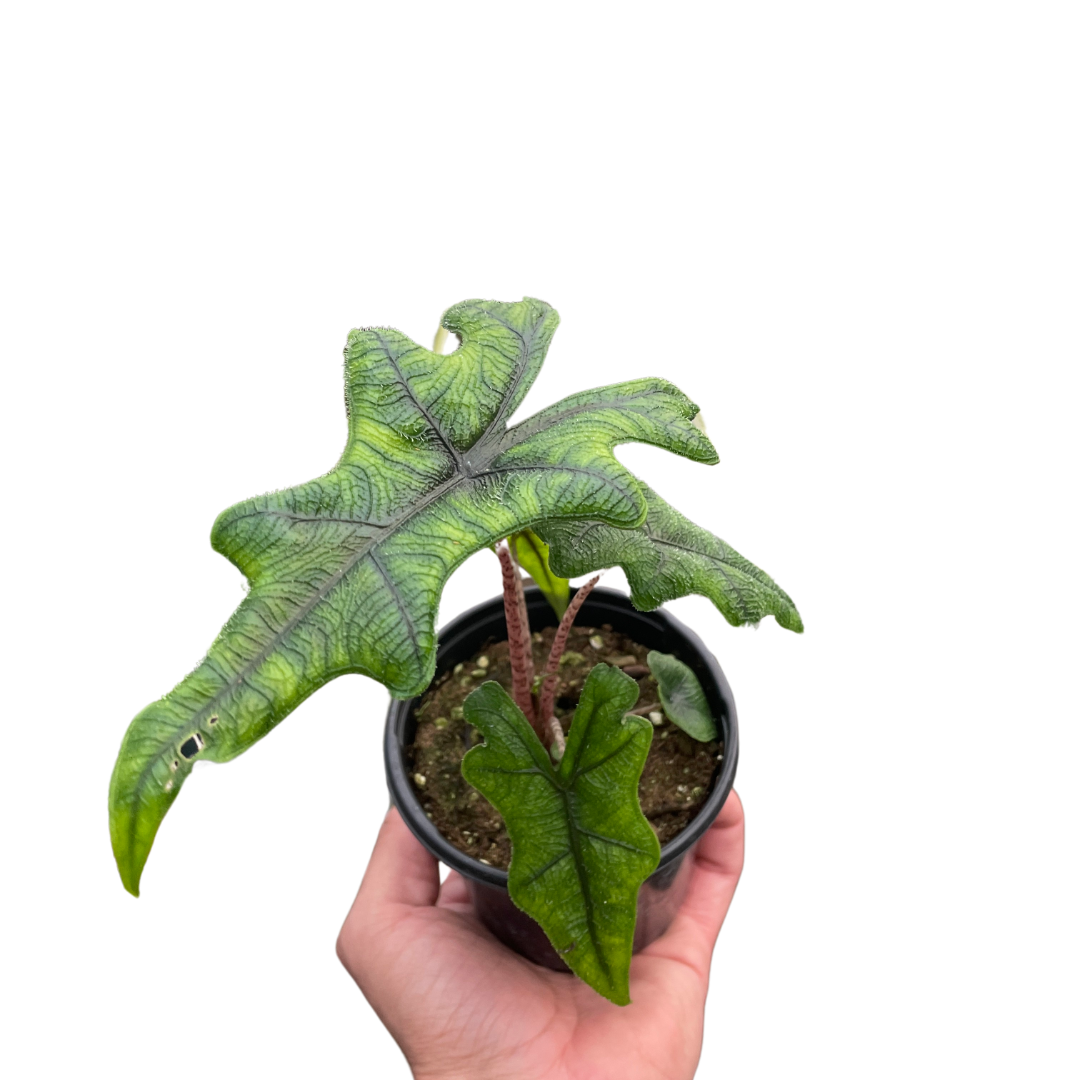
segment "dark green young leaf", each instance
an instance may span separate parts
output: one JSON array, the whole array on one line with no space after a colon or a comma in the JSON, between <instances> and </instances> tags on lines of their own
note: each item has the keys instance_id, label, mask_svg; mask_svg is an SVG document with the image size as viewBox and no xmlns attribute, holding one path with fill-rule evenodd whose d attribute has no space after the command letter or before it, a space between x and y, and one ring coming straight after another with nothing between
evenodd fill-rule
<instances>
[{"instance_id":1,"label":"dark green young leaf","mask_svg":"<svg viewBox=\"0 0 1080 1080\"><path fill-rule=\"evenodd\" d=\"M442 322L462 343L451 355L438 355L391 329L351 331L344 356L349 438L339 464L318 480L242 502L219 516L210 542L247 576L251 590L196 669L172 691L136 716L124 739L110 785L110 824L114 852L125 887L135 894L156 830L196 760L227 761L250 747L328 680L352 671L383 681L396 698L417 695L434 675L438 600L449 574L472 553L544 518L583 517L616 526L638 526L647 509L638 481L614 458L613 447L630 440L651 443L709 464L717 457L707 438L691 424L697 406L663 379L642 379L573 395L513 427L505 426L537 375L559 318L548 304L528 299L516 304L468 301L447 310Z\"/></svg>"},{"instance_id":2,"label":"dark green young leaf","mask_svg":"<svg viewBox=\"0 0 1080 1080\"><path fill-rule=\"evenodd\" d=\"M650 650L647 660L650 671L656 678L661 702L668 717L685 732L698 741L711 742L717 738L718 732L703 689L695 673L685 664L673 656Z\"/></svg>"},{"instance_id":3,"label":"dark green young leaf","mask_svg":"<svg viewBox=\"0 0 1080 1080\"><path fill-rule=\"evenodd\" d=\"M638 890L659 862L660 844L641 810L636 790L653 735L649 721L625 713L637 702L637 683L617 669L599 663L588 676L568 735L565 755L556 767L528 722L503 688L494 682L485 683L465 700L465 718L482 732L486 742L465 754L461 773L503 814L512 846L508 891L515 904L539 923L558 952L577 975L616 1004L629 1004L628 974L633 942Z\"/></svg>"},{"instance_id":4,"label":"dark green young leaf","mask_svg":"<svg viewBox=\"0 0 1080 1080\"><path fill-rule=\"evenodd\" d=\"M562 618L569 604L569 580L555 575L550 568L548 558L548 546L530 529L526 529L512 535L509 539L517 562L531 577L555 611L558 618Z\"/></svg>"},{"instance_id":5,"label":"dark green young leaf","mask_svg":"<svg viewBox=\"0 0 1080 1080\"><path fill-rule=\"evenodd\" d=\"M790 597L767 575L717 537L689 521L643 484L639 485L648 505L647 519L638 526L613 528L600 521L546 521L532 527L550 546L550 564L556 573L571 577L618 565L626 572L634 605L648 611L671 599L694 593L708 597L732 625L754 623L771 614L783 628L802 633L803 623Z\"/></svg>"}]
</instances>

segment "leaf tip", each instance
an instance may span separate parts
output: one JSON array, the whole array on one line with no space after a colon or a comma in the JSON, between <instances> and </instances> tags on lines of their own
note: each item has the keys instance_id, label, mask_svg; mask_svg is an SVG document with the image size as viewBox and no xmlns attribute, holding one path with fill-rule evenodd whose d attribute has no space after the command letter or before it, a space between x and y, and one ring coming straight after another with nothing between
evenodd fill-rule
<instances>
[{"instance_id":1,"label":"leaf tip","mask_svg":"<svg viewBox=\"0 0 1080 1080\"><path fill-rule=\"evenodd\" d=\"M143 900L143 872L138 868L130 865L122 867L118 861L117 866L117 872L120 876L120 884L124 891L135 900Z\"/></svg>"}]
</instances>

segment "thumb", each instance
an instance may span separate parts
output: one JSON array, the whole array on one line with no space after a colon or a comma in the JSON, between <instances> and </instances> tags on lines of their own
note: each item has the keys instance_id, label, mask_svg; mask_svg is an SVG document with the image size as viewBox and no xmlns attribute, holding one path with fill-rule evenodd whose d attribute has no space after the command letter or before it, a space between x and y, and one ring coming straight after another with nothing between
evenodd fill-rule
<instances>
[{"instance_id":1,"label":"thumb","mask_svg":"<svg viewBox=\"0 0 1080 1080\"><path fill-rule=\"evenodd\" d=\"M392 807L383 822L359 890L337 939L337 955L348 970L353 971L353 959L363 951L363 944L370 934L377 933L400 917L402 907L414 908L432 906L438 897L439 887L438 863L412 834L396 809Z\"/></svg>"},{"instance_id":2,"label":"thumb","mask_svg":"<svg viewBox=\"0 0 1080 1080\"><path fill-rule=\"evenodd\" d=\"M370 1004L379 994L377 974L387 972L388 953L394 953L394 929L402 927L409 908L434 906L441 880L437 861L410 831L396 807L392 807L384 815L357 889L334 942L334 956Z\"/></svg>"},{"instance_id":3,"label":"thumb","mask_svg":"<svg viewBox=\"0 0 1080 1080\"><path fill-rule=\"evenodd\" d=\"M414 836L405 824L396 808L391 807L382 825L357 897L358 901L378 907L396 904L418 907L433 905L438 897L439 887L438 862Z\"/></svg>"}]
</instances>

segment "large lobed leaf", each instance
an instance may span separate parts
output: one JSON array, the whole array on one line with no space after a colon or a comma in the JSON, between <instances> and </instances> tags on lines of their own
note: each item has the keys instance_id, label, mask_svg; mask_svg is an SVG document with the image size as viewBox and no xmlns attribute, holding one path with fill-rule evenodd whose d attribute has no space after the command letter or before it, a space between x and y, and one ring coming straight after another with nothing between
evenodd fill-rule
<instances>
[{"instance_id":1,"label":"large lobed leaf","mask_svg":"<svg viewBox=\"0 0 1080 1080\"><path fill-rule=\"evenodd\" d=\"M800 633L804 627L792 599L765 573L716 536L689 521L643 483L639 485L648 507L645 521L632 528L614 528L602 521L546 521L532 528L549 545L551 570L568 578L583 575L600 567L621 566L626 573L633 603L641 610L652 610L663 602L694 593L708 597L732 625L755 623L772 614L781 626Z\"/></svg>"},{"instance_id":2,"label":"large lobed leaf","mask_svg":"<svg viewBox=\"0 0 1080 1080\"><path fill-rule=\"evenodd\" d=\"M660 843L640 808L637 789L652 738L652 725L644 718L626 715L638 698L637 683L619 670L600 663L589 673L572 721L563 758L556 767L519 708L498 683L486 682L465 700L465 719L484 734L484 744L469 751L462 762L462 775L492 803L505 820L512 848L508 885L513 902L540 924L554 947L574 973L616 1004L629 1004L628 975L633 943L638 890L660 860Z\"/></svg>"},{"instance_id":3,"label":"large lobed leaf","mask_svg":"<svg viewBox=\"0 0 1080 1080\"><path fill-rule=\"evenodd\" d=\"M338 465L318 480L242 502L221 514L213 527L211 545L238 565L251 589L196 669L165 697L144 709L129 725L110 784L110 826L115 857L125 886L134 894L158 827L196 760L228 761L264 736L310 694L337 675L356 671L382 681L396 697L410 697L425 688L434 673L438 600L449 574L470 554L540 520L583 518L619 527L640 526L647 511L640 484L614 457L613 447L630 440L650 443L710 464L717 459L710 441L691 424L697 406L663 379L643 379L576 394L509 429L506 424L536 377L559 318L549 305L529 298L516 304L468 301L447 310L442 325L457 335L461 346L449 356L438 355L391 329L351 331L344 353L349 438Z\"/></svg>"}]
</instances>

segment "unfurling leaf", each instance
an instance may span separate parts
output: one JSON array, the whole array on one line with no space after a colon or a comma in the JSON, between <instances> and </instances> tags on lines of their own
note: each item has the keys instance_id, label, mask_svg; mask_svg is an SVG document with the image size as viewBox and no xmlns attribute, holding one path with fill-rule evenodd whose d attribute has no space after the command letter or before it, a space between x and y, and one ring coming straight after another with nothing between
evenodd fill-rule
<instances>
[{"instance_id":1,"label":"unfurling leaf","mask_svg":"<svg viewBox=\"0 0 1080 1080\"><path fill-rule=\"evenodd\" d=\"M701 742L711 742L718 737L717 726L709 708L704 690L692 669L672 655L650 650L647 659L650 672L656 678L660 697L665 713L674 723L693 738Z\"/></svg>"},{"instance_id":2,"label":"unfurling leaf","mask_svg":"<svg viewBox=\"0 0 1080 1080\"><path fill-rule=\"evenodd\" d=\"M614 458L613 447L629 441L649 442L702 462L716 462L714 447L690 422L698 407L663 379L642 379L573 395L509 429L506 424L536 377L559 318L540 300L515 303L468 301L447 310L441 322L461 340L454 353L440 356L391 329L351 331L344 356L349 439L338 465L317 480L240 503L218 517L210 542L246 575L251 589L196 669L165 697L143 710L129 725L109 786L112 845L123 882L134 894L157 829L196 760L229 761L264 736L310 694L338 675L356 671L382 681L396 698L421 693L434 674L438 601L447 578L470 554L540 520L572 517L632 528L643 522L647 506L638 481Z\"/></svg>"},{"instance_id":3,"label":"unfurling leaf","mask_svg":"<svg viewBox=\"0 0 1080 1080\"><path fill-rule=\"evenodd\" d=\"M652 738L652 725L643 718L626 715L638 698L637 683L617 669L598 663L587 677L567 738L565 754L557 767L515 703L497 683L487 682L465 699L465 719L483 733L486 742L465 754L461 774L493 804L505 820L512 848L508 888L513 902L540 924L557 952L580 978L616 1004L629 1004L628 972L632 952L638 890L659 862L660 845L639 805L637 789Z\"/></svg>"},{"instance_id":4,"label":"unfurling leaf","mask_svg":"<svg viewBox=\"0 0 1080 1080\"><path fill-rule=\"evenodd\" d=\"M512 535L509 540L518 563L531 577L555 611L558 618L562 618L569 604L569 580L553 573L550 568L548 558L548 546L530 529L526 529Z\"/></svg>"}]
</instances>

